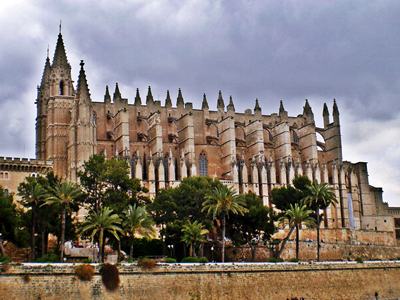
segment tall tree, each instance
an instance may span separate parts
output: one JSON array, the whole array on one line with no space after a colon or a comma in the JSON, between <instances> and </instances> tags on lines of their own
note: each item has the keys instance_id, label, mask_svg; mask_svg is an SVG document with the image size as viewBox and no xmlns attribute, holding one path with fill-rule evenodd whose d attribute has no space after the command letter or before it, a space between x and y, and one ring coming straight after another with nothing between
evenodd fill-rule
<instances>
[{"instance_id":1,"label":"tall tree","mask_svg":"<svg viewBox=\"0 0 400 300\"><path fill-rule=\"evenodd\" d=\"M80 234L84 234L89 231L90 237L93 240L97 235L98 239L100 258L101 262L105 261L104 260L104 242L105 234L109 233L116 238L115 239L119 241L119 237L118 233L123 234L123 230L119 225L121 224L121 220L118 215L113 213L113 210L107 207L102 207L98 212L93 210L87 215L83 224L80 230Z\"/></svg>"},{"instance_id":2,"label":"tall tree","mask_svg":"<svg viewBox=\"0 0 400 300\"><path fill-rule=\"evenodd\" d=\"M336 198L335 194L332 188L327 185L329 184L324 183L320 184L315 182L310 184L307 188L308 189L308 193L304 198L305 203L310 206L315 208L317 228L317 260L320 261L320 223L321 221L320 210L326 209L329 205L338 203Z\"/></svg>"},{"instance_id":3,"label":"tall tree","mask_svg":"<svg viewBox=\"0 0 400 300\"><path fill-rule=\"evenodd\" d=\"M46 196L46 191L40 183L36 177L27 177L24 182L21 183L18 188L18 193L22 199L22 204L26 207L31 209L31 258L35 260L36 254L36 238L37 218L39 206L42 204Z\"/></svg>"},{"instance_id":4,"label":"tall tree","mask_svg":"<svg viewBox=\"0 0 400 300\"><path fill-rule=\"evenodd\" d=\"M230 216L230 221L227 225L227 232L234 244L239 245L247 244L251 249L251 260L255 261L257 247L261 242L269 240L271 236L275 231L274 221L276 220L276 215L272 209L263 205L262 199L253 193L239 195L249 211L242 215L239 214Z\"/></svg>"},{"instance_id":5,"label":"tall tree","mask_svg":"<svg viewBox=\"0 0 400 300\"><path fill-rule=\"evenodd\" d=\"M61 228L60 249L61 253L60 254L60 258L63 262L64 252L65 235L66 221L66 214L71 211L71 207L76 199L80 196L82 192L79 186L73 183L69 182L61 182L54 187L50 188L49 192L46 197L44 205L61 206Z\"/></svg>"},{"instance_id":6,"label":"tall tree","mask_svg":"<svg viewBox=\"0 0 400 300\"><path fill-rule=\"evenodd\" d=\"M183 234L182 239L182 240L185 244L189 246L189 256L197 256L196 254L196 250L200 244L205 242L207 241L204 236L210 232L206 229L205 229L203 224L197 221L191 222L192 221L187 221L183 226L181 230Z\"/></svg>"},{"instance_id":7,"label":"tall tree","mask_svg":"<svg viewBox=\"0 0 400 300\"><path fill-rule=\"evenodd\" d=\"M132 207L130 204L124 212L123 224L123 228L126 234L130 237L131 241L130 246L130 258L133 258L133 254L134 238L139 236L141 237L150 238L155 236L156 232L154 225L154 221L148 213L145 207L137 206L135 203Z\"/></svg>"},{"instance_id":8,"label":"tall tree","mask_svg":"<svg viewBox=\"0 0 400 300\"><path fill-rule=\"evenodd\" d=\"M290 205L289 209L285 211L285 215L279 220L284 221L288 221L289 225L289 229L295 227L296 233L296 259L299 259L299 230L302 224L309 226L315 224L314 220L311 216L312 210L308 209L306 205L298 204L300 203L296 203Z\"/></svg>"},{"instance_id":9,"label":"tall tree","mask_svg":"<svg viewBox=\"0 0 400 300\"><path fill-rule=\"evenodd\" d=\"M206 211L210 215L212 215L214 219L218 217L221 219L222 227L222 248L221 252L222 262L226 261L225 260L225 242L226 220L230 213L235 214L243 214L248 211L242 198L238 197L233 189L224 185L214 188L206 197L206 199L203 203L202 211Z\"/></svg>"}]
</instances>

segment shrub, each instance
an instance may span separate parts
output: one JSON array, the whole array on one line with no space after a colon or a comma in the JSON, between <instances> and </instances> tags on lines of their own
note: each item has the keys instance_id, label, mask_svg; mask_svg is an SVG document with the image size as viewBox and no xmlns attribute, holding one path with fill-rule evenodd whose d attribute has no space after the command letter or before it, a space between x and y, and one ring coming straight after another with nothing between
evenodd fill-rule
<instances>
[{"instance_id":1,"label":"shrub","mask_svg":"<svg viewBox=\"0 0 400 300\"><path fill-rule=\"evenodd\" d=\"M9 271L10 267L11 266L7 263L4 263L0 264L0 273L7 273Z\"/></svg>"},{"instance_id":2,"label":"shrub","mask_svg":"<svg viewBox=\"0 0 400 300\"><path fill-rule=\"evenodd\" d=\"M269 258L267 258L266 262L276 263L285 261L281 258L271 257Z\"/></svg>"},{"instance_id":3,"label":"shrub","mask_svg":"<svg viewBox=\"0 0 400 300\"><path fill-rule=\"evenodd\" d=\"M100 272L102 277L102 281L106 289L110 291L113 291L117 289L120 283L119 274L118 268L114 265L106 263L101 267Z\"/></svg>"},{"instance_id":4,"label":"shrub","mask_svg":"<svg viewBox=\"0 0 400 300\"><path fill-rule=\"evenodd\" d=\"M360 257L358 257L354 260L358 263L363 263L364 262L362 258Z\"/></svg>"},{"instance_id":5,"label":"shrub","mask_svg":"<svg viewBox=\"0 0 400 300\"><path fill-rule=\"evenodd\" d=\"M88 264L92 263L92 260L89 258L85 258L83 261L83 263Z\"/></svg>"},{"instance_id":6,"label":"shrub","mask_svg":"<svg viewBox=\"0 0 400 300\"><path fill-rule=\"evenodd\" d=\"M25 283L29 283L31 279L30 278L29 274L24 274L23 276L23 280Z\"/></svg>"},{"instance_id":7,"label":"shrub","mask_svg":"<svg viewBox=\"0 0 400 300\"><path fill-rule=\"evenodd\" d=\"M291 262L299 262L299 259L295 258L292 258L287 261Z\"/></svg>"},{"instance_id":8,"label":"shrub","mask_svg":"<svg viewBox=\"0 0 400 300\"><path fill-rule=\"evenodd\" d=\"M59 262L59 260L60 260L58 255L54 253L50 253L43 255L43 256L36 259L35 262Z\"/></svg>"},{"instance_id":9,"label":"shrub","mask_svg":"<svg viewBox=\"0 0 400 300\"><path fill-rule=\"evenodd\" d=\"M6 264L10 262L12 260L7 256L0 256L0 264Z\"/></svg>"},{"instance_id":10,"label":"shrub","mask_svg":"<svg viewBox=\"0 0 400 300\"><path fill-rule=\"evenodd\" d=\"M164 259L164 262L167 263L175 263L178 261L174 258L172 258L168 257Z\"/></svg>"},{"instance_id":11,"label":"shrub","mask_svg":"<svg viewBox=\"0 0 400 300\"><path fill-rule=\"evenodd\" d=\"M207 263L208 261L209 260L205 257L186 257L181 260L182 263Z\"/></svg>"},{"instance_id":12,"label":"shrub","mask_svg":"<svg viewBox=\"0 0 400 300\"><path fill-rule=\"evenodd\" d=\"M140 258L137 263L138 266L145 269L151 269L156 267L157 263L157 261L156 260L144 257L145 258Z\"/></svg>"},{"instance_id":13,"label":"shrub","mask_svg":"<svg viewBox=\"0 0 400 300\"><path fill-rule=\"evenodd\" d=\"M90 281L93 277L95 272L94 267L88 264L84 264L77 266L75 269L75 273L78 278L83 281Z\"/></svg>"}]
</instances>

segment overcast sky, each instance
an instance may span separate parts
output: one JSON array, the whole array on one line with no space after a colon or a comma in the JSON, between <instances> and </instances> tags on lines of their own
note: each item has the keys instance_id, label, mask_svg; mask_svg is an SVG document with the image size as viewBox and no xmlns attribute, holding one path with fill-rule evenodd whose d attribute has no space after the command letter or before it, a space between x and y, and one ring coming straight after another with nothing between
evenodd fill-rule
<instances>
[{"instance_id":1,"label":"overcast sky","mask_svg":"<svg viewBox=\"0 0 400 300\"><path fill-rule=\"evenodd\" d=\"M102 101L106 83L114 88L115 82L119 83L122 94L132 103L136 87L140 88L143 97L149 84L154 96L164 101L166 90L170 89L172 98L176 98L177 88L182 88L184 98L199 108L203 92L207 94L211 108L215 109L218 90L222 90L225 100L232 94L237 112L254 106L254 98L259 98L264 114L277 112L281 98L290 115L301 114L305 98L309 99L316 118L317 126L322 126L322 104L327 101L331 112L333 98L337 99L341 116L344 160L368 162L370 184L383 187L385 201L400 207L400 16L400 1L296 1L236 1L198 0L155 1L150 0L126 1L33 1L1 0L0 8L0 155L9 156L34 157L34 130L36 86L40 81L48 45L52 59L61 18L63 37L75 81L79 70L79 60L83 58L93 100Z\"/></svg>"}]
</instances>

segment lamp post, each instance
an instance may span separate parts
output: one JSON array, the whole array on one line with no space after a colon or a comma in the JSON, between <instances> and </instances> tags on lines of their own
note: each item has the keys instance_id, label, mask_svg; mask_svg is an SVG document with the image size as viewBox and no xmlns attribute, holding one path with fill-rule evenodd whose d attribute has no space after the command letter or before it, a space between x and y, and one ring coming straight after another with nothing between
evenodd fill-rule
<instances>
[{"instance_id":1,"label":"lamp post","mask_svg":"<svg viewBox=\"0 0 400 300\"><path fill-rule=\"evenodd\" d=\"M212 260L210 261L214 262L214 246L211 246L212 258Z\"/></svg>"},{"instance_id":2,"label":"lamp post","mask_svg":"<svg viewBox=\"0 0 400 300\"><path fill-rule=\"evenodd\" d=\"M170 253L170 257L173 257L174 255L173 251L174 249L174 245L172 244L167 245L168 248Z\"/></svg>"},{"instance_id":3,"label":"lamp post","mask_svg":"<svg viewBox=\"0 0 400 300\"><path fill-rule=\"evenodd\" d=\"M0 233L0 252L1 256L5 256L5 251L3 247L2 233Z\"/></svg>"}]
</instances>

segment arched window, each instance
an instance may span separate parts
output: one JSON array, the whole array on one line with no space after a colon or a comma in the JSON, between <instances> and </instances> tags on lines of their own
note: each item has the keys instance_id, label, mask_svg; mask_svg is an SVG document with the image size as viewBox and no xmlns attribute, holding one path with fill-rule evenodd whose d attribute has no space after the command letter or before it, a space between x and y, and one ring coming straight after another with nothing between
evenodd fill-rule
<instances>
[{"instance_id":1,"label":"arched window","mask_svg":"<svg viewBox=\"0 0 400 300\"><path fill-rule=\"evenodd\" d=\"M208 163L207 156L205 152L202 152L199 157L199 175L202 176L207 176L208 174Z\"/></svg>"},{"instance_id":2,"label":"arched window","mask_svg":"<svg viewBox=\"0 0 400 300\"><path fill-rule=\"evenodd\" d=\"M64 82L62 79L59 84L59 95L64 95Z\"/></svg>"}]
</instances>

